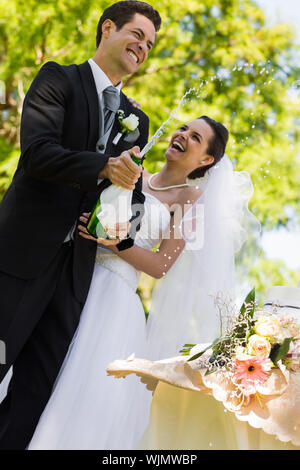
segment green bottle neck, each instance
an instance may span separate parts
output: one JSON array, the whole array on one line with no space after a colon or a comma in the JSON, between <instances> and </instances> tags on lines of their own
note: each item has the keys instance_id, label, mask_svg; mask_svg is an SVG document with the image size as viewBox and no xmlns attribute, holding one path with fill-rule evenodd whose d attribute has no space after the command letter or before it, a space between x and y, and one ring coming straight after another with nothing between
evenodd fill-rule
<instances>
[{"instance_id":1,"label":"green bottle neck","mask_svg":"<svg viewBox=\"0 0 300 470\"><path fill-rule=\"evenodd\" d=\"M132 160L138 165L141 163L141 159L140 159L136 157L131 155Z\"/></svg>"}]
</instances>

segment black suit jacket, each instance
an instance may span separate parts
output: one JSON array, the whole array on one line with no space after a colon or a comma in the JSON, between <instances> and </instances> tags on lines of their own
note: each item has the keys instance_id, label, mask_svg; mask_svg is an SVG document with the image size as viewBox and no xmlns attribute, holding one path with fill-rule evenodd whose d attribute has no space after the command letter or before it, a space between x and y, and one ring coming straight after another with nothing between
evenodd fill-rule
<instances>
[{"instance_id":1,"label":"black suit jacket","mask_svg":"<svg viewBox=\"0 0 300 470\"><path fill-rule=\"evenodd\" d=\"M16 172L0 206L0 270L13 276L25 279L33 279L39 276L47 267L58 251L70 230L82 212L91 210L101 192L110 182L106 179L98 186L98 175L110 157L119 155L123 151L137 144L142 149L148 140L149 120L145 114L132 106L123 93L121 93L121 107L126 114L133 113L138 115L140 135L135 143L130 143L121 138L117 146L112 145L112 141L119 129L116 120L106 147L105 154L99 154L94 150L99 136L99 108L98 97L92 72L88 62L78 65L62 66L54 62L48 62L40 70L33 82L24 100L21 124L21 154ZM87 293L92 275L97 244L79 237L76 230L75 235L74 250L73 277L76 296L83 301ZM133 193L132 203L144 203L141 176ZM134 240L128 239L119 244L119 250L132 246Z\"/></svg>"}]
</instances>

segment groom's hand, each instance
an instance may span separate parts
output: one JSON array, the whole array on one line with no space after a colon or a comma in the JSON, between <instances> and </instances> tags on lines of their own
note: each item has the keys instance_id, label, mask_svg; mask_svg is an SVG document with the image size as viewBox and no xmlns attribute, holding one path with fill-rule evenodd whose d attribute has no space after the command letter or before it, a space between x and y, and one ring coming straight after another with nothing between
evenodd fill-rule
<instances>
[{"instance_id":1,"label":"groom's hand","mask_svg":"<svg viewBox=\"0 0 300 470\"><path fill-rule=\"evenodd\" d=\"M78 225L79 235L87 239L92 240L100 244L107 246L112 246L117 245L120 241L126 237L130 229L130 223L117 224L114 231L110 231L109 235L115 239L108 239L96 238L89 234L85 225L87 223L90 213L83 213L79 220L85 224L83 225Z\"/></svg>"},{"instance_id":2,"label":"groom's hand","mask_svg":"<svg viewBox=\"0 0 300 470\"><path fill-rule=\"evenodd\" d=\"M112 183L125 189L133 190L142 172L142 166L137 165L132 159L131 156L134 156L141 159L140 152L140 148L136 146L124 152L123 151L119 157L110 157L103 170L99 173L98 178L101 179L105 178L109 179Z\"/></svg>"}]
</instances>

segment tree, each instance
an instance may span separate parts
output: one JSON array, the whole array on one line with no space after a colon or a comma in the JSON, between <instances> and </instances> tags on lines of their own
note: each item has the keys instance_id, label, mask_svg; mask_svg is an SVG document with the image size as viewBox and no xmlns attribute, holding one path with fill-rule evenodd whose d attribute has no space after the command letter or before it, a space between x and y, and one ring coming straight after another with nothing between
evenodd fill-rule
<instances>
[{"instance_id":1,"label":"tree","mask_svg":"<svg viewBox=\"0 0 300 470\"><path fill-rule=\"evenodd\" d=\"M200 98L191 100L178 114L169 130L152 149L147 156L144 166L151 172L159 170L163 166L164 154L171 132L178 124L178 120L187 121L205 114L223 122L231 132L227 150L238 171L246 170L250 173L255 189L250 208L259 219L264 230L287 224L292 217L299 220L300 208L300 162L299 158L300 134L299 95L290 92L299 75L296 55L298 50L293 38L293 33L288 25L266 26L263 11L251 0L191 0L175 6L172 0L153 0L151 4L160 11L163 21L155 47L148 60L138 72L124 81L124 92L136 98L150 117L152 135L168 116L187 89L202 85ZM19 153L19 126L22 101L29 86L42 64L49 60L67 64L83 62L94 54L96 26L101 12L111 2L100 0L58 0L2 0L0 19L0 78L6 85L6 102L0 105L0 189L2 196L8 186L17 162ZM288 282L292 278L283 276L281 282ZM258 269L266 269L266 263L262 263ZM279 270L275 263L272 268Z\"/></svg>"}]
</instances>

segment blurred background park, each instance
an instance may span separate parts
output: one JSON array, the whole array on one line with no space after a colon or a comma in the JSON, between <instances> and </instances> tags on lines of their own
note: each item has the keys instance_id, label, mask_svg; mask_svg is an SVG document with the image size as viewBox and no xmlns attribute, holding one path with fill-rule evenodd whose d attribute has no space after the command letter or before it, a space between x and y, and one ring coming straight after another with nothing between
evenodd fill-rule
<instances>
[{"instance_id":1,"label":"blurred background park","mask_svg":"<svg viewBox=\"0 0 300 470\"><path fill-rule=\"evenodd\" d=\"M245 170L250 173L254 187L250 208L263 225L259 256L249 261L249 281L257 290L260 301L271 285L296 285L300 280L300 91L300 36L299 32L300 12L300 0L191 0L175 4L174 0L151 0L151 4L160 11L163 22L156 44L147 61L137 73L125 80L123 90L127 96L136 98L150 118L150 136L164 122L187 89L203 84L201 96L182 109L179 117L186 121L205 114L224 123L231 133L227 151L237 171ZM97 24L102 11L112 2L104 0L0 0L0 199L8 188L19 158L19 126L23 99L34 77L45 62L53 60L62 64L81 63L94 55ZM145 167L152 172L158 171L162 164L170 133L162 137L147 156ZM147 312L154 281L144 274L138 289Z\"/></svg>"}]
</instances>

